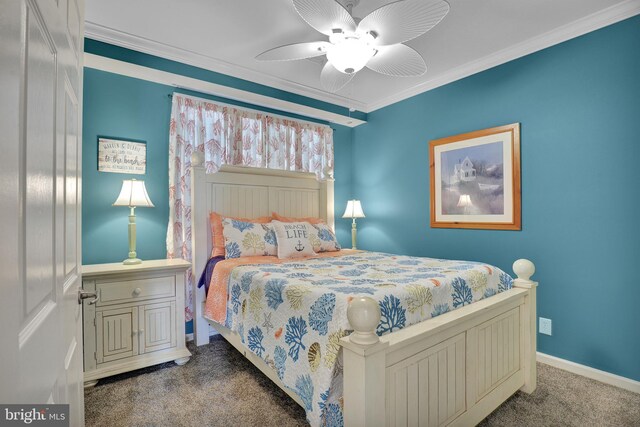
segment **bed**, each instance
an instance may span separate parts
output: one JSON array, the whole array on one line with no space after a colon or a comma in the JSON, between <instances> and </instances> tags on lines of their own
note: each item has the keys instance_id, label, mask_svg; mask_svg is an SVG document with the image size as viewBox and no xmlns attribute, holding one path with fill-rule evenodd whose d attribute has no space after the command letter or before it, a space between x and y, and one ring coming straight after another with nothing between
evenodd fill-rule
<instances>
[{"instance_id":1,"label":"bed","mask_svg":"<svg viewBox=\"0 0 640 427\"><path fill-rule=\"evenodd\" d=\"M519 389L531 393L536 387L535 350L536 346L535 311L537 283L529 280L535 269L530 261L518 260L514 263L515 279L489 265L459 261L422 259L365 252L342 251L320 259L281 262L275 258L258 264L236 265L229 269L228 286L216 290L225 307L214 311L202 288L194 288L194 336L197 345L207 344L213 328L305 409L311 424L358 426L435 425L473 425L481 420ZM274 211L285 216L320 217L333 228L333 181L318 182L313 174L226 166L217 174L205 175L200 154L196 153L192 160L193 275L199 277L208 261L212 249L208 215L211 210L230 216L255 217L267 215ZM299 316L277 314L263 327L263 320L246 302L252 289L265 289L268 281L294 287L315 281L299 313L309 313ZM416 301L409 307L412 295L401 284L433 280L433 286L413 290ZM269 305L287 307L286 288L279 288ZM331 316L310 314L331 296ZM289 375L283 367L282 352L290 364L300 358L299 368L291 364L287 369L298 370ZM466 290L455 289L456 278L475 285ZM330 354L333 365L326 372L318 367ZM335 414L327 410L328 405L342 403L342 413ZM397 315L398 301L405 302L403 315ZM302 325L307 336L305 341L299 336ZM455 307L445 310L444 303Z\"/></svg>"}]
</instances>

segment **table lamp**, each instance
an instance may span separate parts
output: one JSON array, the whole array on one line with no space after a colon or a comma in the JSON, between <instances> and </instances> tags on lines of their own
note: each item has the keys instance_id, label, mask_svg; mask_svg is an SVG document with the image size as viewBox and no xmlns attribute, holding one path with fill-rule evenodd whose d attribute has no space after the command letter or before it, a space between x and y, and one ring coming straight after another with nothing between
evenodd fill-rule
<instances>
[{"instance_id":1,"label":"table lamp","mask_svg":"<svg viewBox=\"0 0 640 427\"><path fill-rule=\"evenodd\" d=\"M361 204L360 200L349 200L346 208L342 218L352 218L352 249L357 249L356 244L357 229L356 226L356 218L364 218L365 216Z\"/></svg>"},{"instance_id":2,"label":"table lamp","mask_svg":"<svg viewBox=\"0 0 640 427\"><path fill-rule=\"evenodd\" d=\"M128 265L140 264L142 261L137 257L136 250L136 234L135 207L154 207L147 193L144 181L139 181L135 179L123 180L122 189L117 199L112 206L128 206L130 210L128 229L129 245L129 251L128 258L123 261L123 264Z\"/></svg>"}]
</instances>

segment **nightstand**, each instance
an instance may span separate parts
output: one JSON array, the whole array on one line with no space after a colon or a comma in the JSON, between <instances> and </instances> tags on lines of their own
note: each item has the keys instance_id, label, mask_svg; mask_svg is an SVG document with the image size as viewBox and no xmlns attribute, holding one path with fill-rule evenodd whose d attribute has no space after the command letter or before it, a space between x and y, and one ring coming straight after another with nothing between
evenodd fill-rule
<instances>
[{"instance_id":1,"label":"nightstand","mask_svg":"<svg viewBox=\"0 0 640 427\"><path fill-rule=\"evenodd\" d=\"M82 277L84 291L97 294L94 299L85 299L83 304L84 368L85 387L93 386L101 378L173 360L179 365L186 363L191 355L185 344L184 298L185 292L185 271L191 267L190 263L181 259L147 260L137 265L125 265L121 263L89 265L83 266Z\"/></svg>"}]
</instances>

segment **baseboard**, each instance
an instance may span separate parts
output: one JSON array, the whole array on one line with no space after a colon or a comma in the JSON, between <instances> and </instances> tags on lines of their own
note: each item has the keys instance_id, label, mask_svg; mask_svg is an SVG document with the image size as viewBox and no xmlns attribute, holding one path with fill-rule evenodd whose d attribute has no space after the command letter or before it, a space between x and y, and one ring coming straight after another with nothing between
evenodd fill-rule
<instances>
[{"instance_id":1,"label":"baseboard","mask_svg":"<svg viewBox=\"0 0 640 427\"><path fill-rule=\"evenodd\" d=\"M537 361L575 374L599 381L611 385L633 392L640 394L640 381L636 381L631 379L610 373L563 359L542 353L537 352Z\"/></svg>"}]
</instances>

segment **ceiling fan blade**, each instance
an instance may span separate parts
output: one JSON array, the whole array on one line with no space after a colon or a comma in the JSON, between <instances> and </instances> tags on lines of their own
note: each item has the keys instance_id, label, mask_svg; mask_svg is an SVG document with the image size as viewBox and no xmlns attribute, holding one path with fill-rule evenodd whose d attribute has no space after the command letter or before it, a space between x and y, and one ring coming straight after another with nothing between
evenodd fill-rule
<instances>
[{"instance_id":1,"label":"ceiling fan blade","mask_svg":"<svg viewBox=\"0 0 640 427\"><path fill-rule=\"evenodd\" d=\"M405 77L422 75L428 70L425 62L421 55L414 49L404 44L396 44L396 45L380 47L377 54L369 60L366 66L370 69L379 73L387 75Z\"/></svg>"},{"instance_id":2,"label":"ceiling fan blade","mask_svg":"<svg viewBox=\"0 0 640 427\"><path fill-rule=\"evenodd\" d=\"M435 26L446 16L450 9L449 4L445 1L426 2L425 0L402 0L387 5L375 10L361 20L358 27L358 32L373 32L376 36L374 44L382 46L405 42L423 34Z\"/></svg>"},{"instance_id":3,"label":"ceiling fan blade","mask_svg":"<svg viewBox=\"0 0 640 427\"><path fill-rule=\"evenodd\" d=\"M322 70L321 75L321 83L324 89L332 93L334 93L338 91L346 85L352 79L355 74L346 74L339 71L329 62L327 62Z\"/></svg>"},{"instance_id":4,"label":"ceiling fan blade","mask_svg":"<svg viewBox=\"0 0 640 427\"><path fill-rule=\"evenodd\" d=\"M299 43L281 46L266 51L256 56L256 60L267 61L284 61L305 59L323 55L325 55L328 48L331 44L324 41L320 41L316 42Z\"/></svg>"},{"instance_id":5,"label":"ceiling fan blade","mask_svg":"<svg viewBox=\"0 0 640 427\"><path fill-rule=\"evenodd\" d=\"M296 10L307 23L318 31L327 35L331 35L333 29L341 29L344 31L355 31L356 27L356 23L347 10L340 4L333 0L292 0L294 6Z\"/></svg>"}]
</instances>

